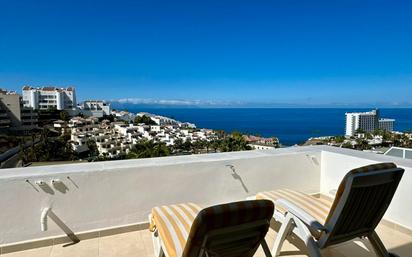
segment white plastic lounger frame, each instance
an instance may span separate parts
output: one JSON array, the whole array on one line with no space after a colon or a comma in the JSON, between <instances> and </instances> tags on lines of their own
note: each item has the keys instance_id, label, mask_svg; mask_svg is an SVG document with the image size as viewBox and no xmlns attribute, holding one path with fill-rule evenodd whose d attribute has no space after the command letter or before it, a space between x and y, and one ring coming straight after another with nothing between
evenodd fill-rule
<instances>
[{"instance_id":1,"label":"white plastic lounger frame","mask_svg":"<svg viewBox=\"0 0 412 257\"><path fill-rule=\"evenodd\" d=\"M279 256L282 245L287 236L292 232L302 239L308 248L309 256L314 257L321 257L320 249L359 237L367 237L371 243L377 256L382 257L396 256L395 254L389 253L375 231L375 229L383 216L391 201L403 174L404 170L400 168L392 168L388 169L359 173L348 174L343 193L337 203L336 207L329 215L325 225L320 224L316 219L312 217L303 210L287 200L280 199L275 202L275 205L287 211L284 215L275 209L274 218L282 224L274 244L272 251L272 256Z\"/></svg>"}]
</instances>

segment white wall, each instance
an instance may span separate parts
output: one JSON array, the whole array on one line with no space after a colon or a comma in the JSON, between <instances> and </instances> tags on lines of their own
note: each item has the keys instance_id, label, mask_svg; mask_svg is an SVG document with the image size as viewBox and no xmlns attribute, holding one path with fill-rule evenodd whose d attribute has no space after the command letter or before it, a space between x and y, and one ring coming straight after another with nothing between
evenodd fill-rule
<instances>
[{"instance_id":1,"label":"white wall","mask_svg":"<svg viewBox=\"0 0 412 257\"><path fill-rule=\"evenodd\" d=\"M206 205L243 199L260 191L269 190L286 187L310 193L318 193L329 194L331 190L337 189L342 178L350 169L377 162L393 161L406 170L399 187L385 218L412 229L412 203L409 198L412 193L412 161L375 154L322 146L294 147L285 149L259 150L243 152L158 158L38 167L7 169L0 171L0 245L28 240L38 239L46 237L64 235L52 220L48 220L49 230L45 232L40 231L40 215L43 208L51 207L55 214L75 233L147 221L147 215L153 206L190 201ZM67 188L59 187L55 188L50 184L50 179L60 179ZM51 187L44 190L34 183L38 180L44 180ZM233 175L231 164L238 175Z\"/></svg>"},{"instance_id":2,"label":"white wall","mask_svg":"<svg viewBox=\"0 0 412 257\"><path fill-rule=\"evenodd\" d=\"M320 192L320 151L312 147L304 147L261 151L257 150L244 152L157 158L138 160L114 161L93 163L10 169L0 171L0 245L10 243L61 235L64 233L49 219L49 230L45 232L40 231L40 216L43 208L51 207L55 214L74 232L79 232L146 221L151 208L158 205L191 201L202 204L212 204L243 199L260 191L287 187L311 193ZM67 188L62 187L55 188L50 184L50 179L60 179ZM50 188L43 190L34 183L38 180L45 180ZM231 164L238 175L234 175L231 169Z\"/></svg>"},{"instance_id":3,"label":"white wall","mask_svg":"<svg viewBox=\"0 0 412 257\"><path fill-rule=\"evenodd\" d=\"M392 162L405 169L405 171L396 193L387 212L384 217L386 219L407 228L412 229L412 203L411 199L412 191L412 161L398 158L375 154L331 147L322 147L323 149L321 156L321 177L320 190L322 194L333 196L345 174L351 169L379 162Z\"/></svg>"}]
</instances>

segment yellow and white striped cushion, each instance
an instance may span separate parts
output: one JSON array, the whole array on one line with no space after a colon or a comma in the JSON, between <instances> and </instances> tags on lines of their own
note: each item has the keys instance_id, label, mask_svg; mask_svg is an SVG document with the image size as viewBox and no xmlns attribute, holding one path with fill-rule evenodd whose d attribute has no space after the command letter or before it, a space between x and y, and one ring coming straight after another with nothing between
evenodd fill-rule
<instances>
[{"instance_id":1,"label":"yellow and white striped cushion","mask_svg":"<svg viewBox=\"0 0 412 257\"><path fill-rule=\"evenodd\" d=\"M271 200L274 202L279 199L284 199L294 204L305 211L317 220L324 225L332 205L332 201L324 199L316 198L310 195L296 191L291 190L287 189L280 189L280 190L261 192L256 195L256 199L266 199ZM281 208L275 204L275 208L280 212L283 213L286 211Z\"/></svg>"},{"instance_id":2,"label":"yellow and white striped cushion","mask_svg":"<svg viewBox=\"0 0 412 257\"><path fill-rule=\"evenodd\" d=\"M163 249L168 257L181 257L191 228L193 222L197 215L203 208L193 203L186 203L184 204L180 204L156 207L152 209L152 214L151 227L155 226L157 229L161 239Z\"/></svg>"}]
</instances>

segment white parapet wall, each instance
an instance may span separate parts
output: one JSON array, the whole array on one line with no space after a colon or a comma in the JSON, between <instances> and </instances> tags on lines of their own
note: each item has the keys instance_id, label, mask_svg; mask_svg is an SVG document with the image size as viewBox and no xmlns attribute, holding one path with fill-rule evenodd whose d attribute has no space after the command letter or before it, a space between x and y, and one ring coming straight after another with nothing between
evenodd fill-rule
<instances>
[{"instance_id":1,"label":"white parapet wall","mask_svg":"<svg viewBox=\"0 0 412 257\"><path fill-rule=\"evenodd\" d=\"M349 170L362 166L382 162L392 162L400 167L405 169L405 171L395 195L383 219L385 219L412 231L412 161L404 159L371 153L350 150L333 147L319 146L322 150L321 159L321 177L320 190L321 194L328 195L333 197L342 179Z\"/></svg>"},{"instance_id":2,"label":"white parapet wall","mask_svg":"<svg viewBox=\"0 0 412 257\"><path fill-rule=\"evenodd\" d=\"M46 208L50 208L57 217L71 230L76 233L148 221L147 217L152 207L164 204L191 202L208 205L231 201L241 200L258 192L286 187L310 193L319 193L321 186L321 150L317 147L296 147L296 148L199 155L90 163L9 169L0 171L0 245L9 244L64 235L63 231L51 220L47 220L47 231L41 231L41 213ZM38 186L41 181L44 186ZM52 180L57 181L53 185Z\"/></svg>"}]
</instances>

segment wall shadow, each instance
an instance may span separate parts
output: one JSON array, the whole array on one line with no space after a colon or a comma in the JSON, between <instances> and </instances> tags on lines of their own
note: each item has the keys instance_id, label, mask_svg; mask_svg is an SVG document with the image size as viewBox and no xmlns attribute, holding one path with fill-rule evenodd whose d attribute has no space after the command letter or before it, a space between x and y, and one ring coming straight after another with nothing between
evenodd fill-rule
<instances>
[{"instance_id":1,"label":"wall shadow","mask_svg":"<svg viewBox=\"0 0 412 257\"><path fill-rule=\"evenodd\" d=\"M80 240L74 233L52 210L50 210L48 214L49 217L61 228L72 241L73 242L64 246L67 246L80 242Z\"/></svg>"},{"instance_id":2,"label":"wall shadow","mask_svg":"<svg viewBox=\"0 0 412 257\"><path fill-rule=\"evenodd\" d=\"M232 172L232 174L231 174L234 179L239 181L240 182L243 189L246 193L249 193L249 191L244 182L241 176L237 173L235 168L234 165L231 165L229 164L225 166L229 167Z\"/></svg>"},{"instance_id":3,"label":"wall shadow","mask_svg":"<svg viewBox=\"0 0 412 257\"><path fill-rule=\"evenodd\" d=\"M40 185L38 186L46 193L53 195L55 194L54 190L46 183L44 182Z\"/></svg>"},{"instance_id":4,"label":"wall shadow","mask_svg":"<svg viewBox=\"0 0 412 257\"><path fill-rule=\"evenodd\" d=\"M69 189L62 181L58 181L54 183L53 184L54 189L55 189L60 192L64 194L68 191L69 191Z\"/></svg>"}]
</instances>

